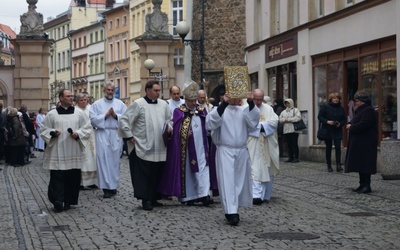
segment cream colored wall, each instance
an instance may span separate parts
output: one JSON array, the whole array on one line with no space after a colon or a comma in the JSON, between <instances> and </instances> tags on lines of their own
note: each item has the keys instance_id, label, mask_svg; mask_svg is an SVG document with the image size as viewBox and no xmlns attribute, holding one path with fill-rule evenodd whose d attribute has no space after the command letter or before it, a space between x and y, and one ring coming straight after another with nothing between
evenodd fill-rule
<instances>
[{"instance_id":1,"label":"cream colored wall","mask_svg":"<svg viewBox=\"0 0 400 250\"><path fill-rule=\"evenodd\" d=\"M140 97L141 87L141 77L140 73L143 66L141 64L141 60L139 52L139 46L134 42L134 38L135 39L143 34L145 30L145 15L153 12L153 6L150 0L142 0L140 1L130 0L130 51L130 79L131 85L130 92L132 101ZM167 14L170 19L172 12L172 8L171 1L163 1L161 7L161 11ZM187 1L183 0L183 16L185 21L186 11ZM169 32L172 33L171 19L169 22ZM156 66L157 68L157 61Z\"/></svg>"}]
</instances>

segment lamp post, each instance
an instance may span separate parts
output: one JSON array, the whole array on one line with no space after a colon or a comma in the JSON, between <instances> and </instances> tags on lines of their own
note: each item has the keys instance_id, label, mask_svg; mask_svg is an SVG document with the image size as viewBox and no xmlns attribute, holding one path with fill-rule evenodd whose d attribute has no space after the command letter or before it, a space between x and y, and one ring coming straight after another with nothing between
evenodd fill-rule
<instances>
[{"instance_id":1,"label":"lamp post","mask_svg":"<svg viewBox=\"0 0 400 250\"><path fill-rule=\"evenodd\" d=\"M182 22L177 23L176 28L177 33L180 35L185 46L190 45L192 49L199 50L200 75L200 89L204 89L204 77L203 66L205 53L204 42L204 20L205 4L205 0L202 0L202 9L201 30L201 34L199 39L185 39L190 30L190 28L185 21L180 21Z\"/></svg>"},{"instance_id":2,"label":"lamp post","mask_svg":"<svg viewBox=\"0 0 400 250\"><path fill-rule=\"evenodd\" d=\"M161 68L160 72L154 72L151 70L155 67L155 63L154 60L150 59L146 59L144 63L144 67L149 71L149 77L153 77L155 79L160 82L161 86L161 99L164 99L164 94L163 96L164 88L164 81L168 79L168 76L163 74L163 72Z\"/></svg>"}]
</instances>

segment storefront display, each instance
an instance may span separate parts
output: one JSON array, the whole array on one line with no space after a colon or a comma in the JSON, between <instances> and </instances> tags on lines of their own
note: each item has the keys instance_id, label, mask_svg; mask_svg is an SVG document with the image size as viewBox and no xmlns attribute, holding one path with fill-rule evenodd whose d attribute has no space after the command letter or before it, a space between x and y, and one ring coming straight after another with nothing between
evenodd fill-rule
<instances>
[{"instance_id":1,"label":"storefront display","mask_svg":"<svg viewBox=\"0 0 400 250\"><path fill-rule=\"evenodd\" d=\"M394 37L358 46L330 53L313 58L314 89L315 109L314 115L317 116L320 106L325 102L328 95L333 92L337 92L342 95L342 102L343 106L348 112L349 121L351 121L351 115L354 111L353 96L357 90L363 90L369 92L371 99L371 104L376 110L379 119L379 128L380 138L383 140L392 138L397 139L397 71L396 45L396 41ZM344 138L344 144L348 138Z\"/></svg>"}]
</instances>

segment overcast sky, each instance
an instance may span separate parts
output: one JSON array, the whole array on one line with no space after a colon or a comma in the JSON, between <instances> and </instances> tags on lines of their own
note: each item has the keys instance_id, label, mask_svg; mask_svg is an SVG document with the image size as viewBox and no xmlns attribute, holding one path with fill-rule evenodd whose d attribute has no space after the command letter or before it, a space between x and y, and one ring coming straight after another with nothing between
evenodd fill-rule
<instances>
[{"instance_id":1,"label":"overcast sky","mask_svg":"<svg viewBox=\"0 0 400 250\"><path fill-rule=\"evenodd\" d=\"M28 5L26 0L1 0L0 3L1 4L0 11L0 23L8 25L12 29L18 34L21 25L20 20L20 16L28 11ZM47 17L55 17L60 14L68 10L71 0L38 0L37 7L36 11L43 14L44 23L47 22ZM117 0L116 3L123 2L123 0Z\"/></svg>"}]
</instances>

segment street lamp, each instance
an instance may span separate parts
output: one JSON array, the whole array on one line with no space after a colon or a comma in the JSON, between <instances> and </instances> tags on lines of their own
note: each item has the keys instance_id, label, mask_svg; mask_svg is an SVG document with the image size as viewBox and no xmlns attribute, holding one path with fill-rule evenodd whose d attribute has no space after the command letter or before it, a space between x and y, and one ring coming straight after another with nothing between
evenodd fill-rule
<instances>
[{"instance_id":1,"label":"street lamp","mask_svg":"<svg viewBox=\"0 0 400 250\"><path fill-rule=\"evenodd\" d=\"M150 59L148 59L144 61L144 66L149 72L149 77L153 77L155 79L160 82L161 86L161 99L164 99L163 93L164 91L164 81L168 79L168 76L163 74L163 72L161 68L160 72L154 72L151 70L155 67L155 63L154 60Z\"/></svg>"},{"instance_id":2,"label":"street lamp","mask_svg":"<svg viewBox=\"0 0 400 250\"><path fill-rule=\"evenodd\" d=\"M204 85L203 84L204 80L203 65L205 53L204 42L204 16L205 6L204 1L206 0L202 0L202 10L201 35L199 39L185 39L190 30L190 28L185 21L182 21L176 24L176 31L180 36L185 46L190 45L192 49L196 49L195 50L199 49L199 53L200 73L200 89L204 89Z\"/></svg>"}]
</instances>

